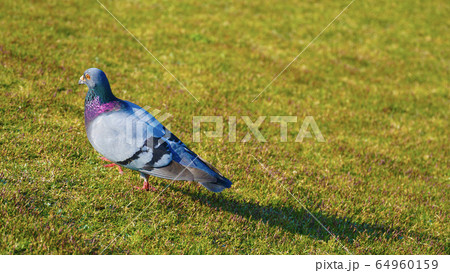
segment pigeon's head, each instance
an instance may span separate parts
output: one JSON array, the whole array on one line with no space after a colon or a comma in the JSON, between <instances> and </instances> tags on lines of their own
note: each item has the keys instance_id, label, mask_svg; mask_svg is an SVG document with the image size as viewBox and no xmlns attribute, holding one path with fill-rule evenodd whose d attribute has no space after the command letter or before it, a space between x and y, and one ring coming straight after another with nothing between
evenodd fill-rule
<instances>
[{"instance_id":1,"label":"pigeon's head","mask_svg":"<svg viewBox=\"0 0 450 273\"><path fill-rule=\"evenodd\" d=\"M103 87L109 87L109 83L105 73L101 70L96 68L88 68L90 69L86 70L80 78L78 83L81 84L86 84L89 88L90 89L97 89L98 87L102 88Z\"/></svg>"},{"instance_id":2,"label":"pigeon's head","mask_svg":"<svg viewBox=\"0 0 450 273\"><path fill-rule=\"evenodd\" d=\"M117 99L112 93L108 80L105 73L101 70L96 68L90 68L86 70L80 78L78 84L85 84L90 88L86 96L86 101L92 100L97 97L104 103Z\"/></svg>"}]
</instances>

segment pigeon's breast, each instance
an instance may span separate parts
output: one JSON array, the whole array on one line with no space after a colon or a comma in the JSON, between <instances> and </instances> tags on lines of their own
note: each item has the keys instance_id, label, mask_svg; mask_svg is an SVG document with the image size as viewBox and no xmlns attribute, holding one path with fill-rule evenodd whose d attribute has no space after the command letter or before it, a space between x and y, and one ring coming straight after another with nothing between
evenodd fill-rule
<instances>
[{"instance_id":1,"label":"pigeon's breast","mask_svg":"<svg viewBox=\"0 0 450 273\"><path fill-rule=\"evenodd\" d=\"M125 109L103 113L96 117L86 125L87 136L91 144L98 152L111 161L136 170L150 164L154 167L160 167L168 165L172 159L171 153L167 151L166 146L160 144L160 136L165 135L161 131L151 125L151 121L135 115L135 112Z\"/></svg>"},{"instance_id":2,"label":"pigeon's breast","mask_svg":"<svg viewBox=\"0 0 450 273\"><path fill-rule=\"evenodd\" d=\"M145 140L145 136L137 136L135 127L133 129L133 123L129 114L124 111L118 111L114 112L110 112L101 114L96 117L86 125L87 137L94 148L101 154L113 162L118 162L131 157L144 145Z\"/></svg>"}]
</instances>

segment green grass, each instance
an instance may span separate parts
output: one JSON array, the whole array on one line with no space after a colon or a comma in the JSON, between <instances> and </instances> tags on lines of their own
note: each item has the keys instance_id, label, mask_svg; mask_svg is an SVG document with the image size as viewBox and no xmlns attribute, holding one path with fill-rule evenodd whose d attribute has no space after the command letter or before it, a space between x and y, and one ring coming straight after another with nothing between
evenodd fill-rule
<instances>
[{"instance_id":1,"label":"green grass","mask_svg":"<svg viewBox=\"0 0 450 273\"><path fill-rule=\"evenodd\" d=\"M95 1L5 1L0 2L0 182L0 254L98 254L117 236L104 253L125 254L343 254L347 253L302 207L279 183L293 193L353 254L449 254L449 59L449 4L445 1L357 1L252 104L252 100L350 1L283 1L279 3L227 1L176 1L101 1L199 100L199 104ZM113 169L106 169L85 136L83 112L86 87L76 85L80 76L88 67L98 67L106 72L117 97L172 114L169 120L171 130L196 152L216 166L234 182L233 188L216 195L191 182L176 182L151 203L170 182L162 179L150 179L159 192L140 192L132 188L142 184L137 173L127 170L122 177ZM240 116L298 116L301 122L305 116L313 116L326 140L323 144L307 138L303 143L293 142L302 123L290 124L288 143L279 143L279 125L265 121L260 130L269 142L229 143L227 125L224 138L203 138L201 143L192 142L192 117L203 115L238 116L238 141L248 132ZM259 159L269 170L262 168L252 155Z\"/></svg>"}]
</instances>

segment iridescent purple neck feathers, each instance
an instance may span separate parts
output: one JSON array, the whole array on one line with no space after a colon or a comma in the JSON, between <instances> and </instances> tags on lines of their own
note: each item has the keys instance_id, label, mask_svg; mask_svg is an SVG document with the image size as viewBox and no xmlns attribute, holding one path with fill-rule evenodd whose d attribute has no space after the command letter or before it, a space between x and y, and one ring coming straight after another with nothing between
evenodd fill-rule
<instances>
[{"instance_id":1,"label":"iridescent purple neck feathers","mask_svg":"<svg viewBox=\"0 0 450 273\"><path fill-rule=\"evenodd\" d=\"M121 109L121 103L119 100L115 100L104 103L101 102L99 97L97 95L94 99L85 101L85 124L87 127L87 124L101 114L113 111L116 111Z\"/></svg>"}]
</instances>

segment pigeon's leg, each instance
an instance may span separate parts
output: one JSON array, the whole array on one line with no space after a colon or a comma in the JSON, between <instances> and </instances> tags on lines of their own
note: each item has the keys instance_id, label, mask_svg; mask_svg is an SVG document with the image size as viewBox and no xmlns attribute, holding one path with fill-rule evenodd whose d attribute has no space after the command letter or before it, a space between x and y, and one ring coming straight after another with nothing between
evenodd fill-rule
<instances>
[{"instance_id":1,"label":"pigeon's leg","mask_svg":"<svg viewBox=\"0 0 450 273\"><path fill-rule=\"evenodd\" d=\"M120 174L123 174L123 170L122 170L121 166L118 165L114 163L110 163L112 164L107 164L103 166L106 167L112 167L117 166ZM104 157L100 157L100 159L105 160L103 161L111 162L111 161Z\"/></svg>"},{"instance_id":2,"label":"pigeon's leg","mask_svg":"<svg viewBox=\"0 0 450 273\"><path fill-rule=\"evenodd\" d=\"M148 183L149 174L148 176L148 174L140 173L141 178L144 179L143 187L134 187L141 190L144 190L149 191L151 189L152 191L156 191L156 188L155 188Z\"/></svg>"}]
</instances>

